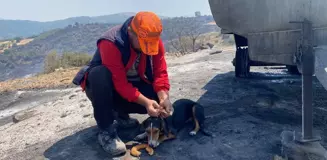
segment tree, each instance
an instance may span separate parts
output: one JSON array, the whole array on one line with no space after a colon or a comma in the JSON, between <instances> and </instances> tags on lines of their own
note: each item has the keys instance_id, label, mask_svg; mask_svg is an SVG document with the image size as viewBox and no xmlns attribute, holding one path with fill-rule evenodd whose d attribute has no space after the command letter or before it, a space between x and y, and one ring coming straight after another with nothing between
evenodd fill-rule
<instances>
[{"instance_id":1,"label":"tree","mask_svg":"<svg viewBox=\"0 0 327 160\"><path fill-rule=\"evenodd\" d=\"M200 11L196 11L195 13L195 17L200 17L201 16L201 12Z\"/></svg>"},{"instance_id":2,"label":"tree","mask_svg":"<svg viewBox=\"0 0 327 160\"><path fill-rule=\"evenodd\" d=\"M0 44L0 50L4 49L6 46L6 44Z\"/></svg>"},{"instance_id":3,"label":"tree","mask_svg":"<svg viewBox=\"0 0 327 160\"><path fill-rule=\"evenodd\" d=\"M198 19L199 18L193 17L178 17L174 18L168 19L163 22L165 27L164 30L165 34L169 40L168 44L172 46L176 51L182 54L186 54L190 52L195 52L196 50L196 42L199 36L203 33L202 26L203 26Z\"/></svg>"},{"instance_id":4,"label":"tree","mask_svg":"<svg viewBox=\"0 0 327 160\"><path fill-rule=\"evenodd\" d=\"M188 26L186 31L186 35L190 38L191 38L192 42L192 49L194 53L196 50L196 41L201 34L203 32L201 31L203 27L202 28L203 24L201 24L199 20L195 17L191 17L187 22L186 20L187 24L186 25Z\"/></svg>"},{"instance_id":5,"label":"tree","mask_svg":"<svg viewBox=\"0 0 327 160\"><path fill-rule=\"evenodd\" d=\"M185 18L184 17L181 17L177 18L173 18L166 21L166 24L164 24L165 28L165 31L164 31L167 36L167 37L169 40L169 44L176 50L182 54L188 53L187 52L187 48L185 47L185 43L183 43L183 36L185 36L184 29L187 27L183 25L185 20Z\"/></svg>"},{"instance_id":6,"label":"tree","mask_svg":"<svg viewBox=\"0 0 327 160\"><path fill-rule=\"evenodd\" d=\"M4 50L3 54L5 55L9 55L10 53L11 52L7 49L5 50Z\"/></svg>"},{"instance_id":7,"label":"tree","mask_svg":"<svg viewBox=\"0 0 327 160\"><path fill-rule=\"evenodd\" d=\"M23 39L20 37L16 37L13 39L17 42L15 43L18 43Z\"/></svg>"}]
</instances>

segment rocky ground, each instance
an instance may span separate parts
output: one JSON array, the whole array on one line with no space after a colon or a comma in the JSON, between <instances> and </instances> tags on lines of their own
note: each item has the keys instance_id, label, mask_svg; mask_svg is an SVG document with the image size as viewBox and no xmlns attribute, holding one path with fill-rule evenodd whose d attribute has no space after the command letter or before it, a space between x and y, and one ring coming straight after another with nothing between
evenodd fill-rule
<instances>
[{"instance_id":1,"label":"rocky ground","mask_svg":"<svg viewBox=\"0 0 327 160\"><path fill-rule=\"evenodd\" d=\"M167 159L185 160L189 159L250 160L256 159L269 160L275 155L280 153L281 148L280 135L283 130L299 130L301 126L301 77L287 74L284 67L251 67L252 73L250 79L241 79L235 78L231 62L234 56L233 48L224 48L223 53L212 54L207 50L177 58L170 58L168 63L171 83L171 96L173 101L180 98L189 98L197 101L205 106L207 129L215 134L215 138L206 137L201 133L194 137L188 136L188 131L192 128L191 124L186 125L184 130L179 133L177 139L163 143L155 151L154 156L148 156L146 152L142 153L141 159ZM102 151L96 140L96 134L97 130L92 112L92 107L85 95L79 88L64 88L47 90L34 90L3 93L0 97L0 126L0 160L36 160L40 159L61 160L73 160L90 159L94 160L125 159L136 159L127 155L120 157L111 157ZM314 102L315 109L314 124L316 129L321 135L323 139L322 144L326 147L326 138L327 104L327 93L316 79L315 81ZM120 134L127 143L137 132L130 131L120 131ZM141 115L131 115L141 121L147 116ZM16 115L13 122L12 115Z\"/></svg>"}]
</instances>

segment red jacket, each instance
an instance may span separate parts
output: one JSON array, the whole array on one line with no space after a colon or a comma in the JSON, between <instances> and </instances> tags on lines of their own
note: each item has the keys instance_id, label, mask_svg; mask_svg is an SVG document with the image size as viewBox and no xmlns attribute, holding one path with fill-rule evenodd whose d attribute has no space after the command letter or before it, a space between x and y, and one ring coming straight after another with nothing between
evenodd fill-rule
<instances>
[{"instance_id":1,"label":"red jacket","mask_svg":"<svg viewBox=\"0 0 327 160\"><path fill-rule=\"evenodd\" d=\"M137 88L133 87L131 83L128 82L126 75L126 73L133 64L135 60L137 55L135 51L131 48L131 54L130 59L128 63L125 68L121 59L121 54L115 44L109 41L103 40L98 45L99 50L101 55L102 63L105 66L111 71L113 83L116 90L121 96L130 102L135 102L140 94ZM152 84L154 88L155 92L161 91L161 90L165 91L169 91L170 87L168 75L167 70L167 66L166 61L164 55L165 52L163 43L160 39L159 46L159 51L158 55L153 56L152 61L153 59L153 78L154 80ZM140 62L138 67L138 71L139 75L144 75L145 71L145 55L141 54ZM141 76L142 79L149 83L148 81Z\"/></svg>"}]
</instances>

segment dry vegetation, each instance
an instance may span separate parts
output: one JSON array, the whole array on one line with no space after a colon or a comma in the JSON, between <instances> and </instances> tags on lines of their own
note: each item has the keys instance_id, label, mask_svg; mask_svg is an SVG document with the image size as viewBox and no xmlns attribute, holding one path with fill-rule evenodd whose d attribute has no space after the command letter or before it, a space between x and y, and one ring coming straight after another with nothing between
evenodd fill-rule
<instances>
[{"instance_id":1,"label":"dry vegetation","mask_svg":"<svg viewBox=\"0 0 327 160\"><path fill-rule=\"evenodd\" d=\"M16 39L9 40L0 42L0 54L5 52L8 49L12 48L14 46L20 46L25 45L31 42L32 40L33 42L33 38L29 38L25 39L16 38Z\"/></svg>"},{"instance_id":2,"label":"dry vegetation","mask_svg":"<svg viewBox=\"0 0 327 160\"><path fill-rule=\"evenodd\" d=\"M86 53L82 54L83 53L63 53L62 55L58 55L57 52L53 52L49 54L48 54L45 60L44 65L44 73L49 73L54 72L56 69L61 68L65 68L63 69L74 67L79 67L85 65L91 60L92 56Z\"/></svg>"},{"instance_id":3,"label":"dry vegetation","mask_svg":"<svg viewBox=\"0 0 327 160\"><path fill-rule=\"evenodd\" d=\"M210 43L214 45L221 46L230 46L235 44L234 37L233 35L229 34L223 35L219 33L221 32L209 32L211 33L201 34L197 40L197 44L205 44Z\"/></svg>"},{"instance_id":4,"label":"dry vegetation","mask_svg":"<svg viewBox=\"0 0 327 160\"><path fill-rule=\"evenodd\" d=\"M40 74L32 77L24 78L17 79L0 82L0 93L3 92L21 90L35 89L50 88L54 88L62 86L67 86L72 85L72 81L77 72L79 71L80 67L68 67L64 68L60 65L58 66L54 66L58 64L52 63L49 67L54 69L54 71L47 73ZM53 58L54 54L50 54L49 59ZM167 60L171 58L168 54L167 59Z\"/></svg>"},{"instance_id":5,"label":"dry vegetation","mask_svg":"<svg viewBox=\"0 0 327 160\"><path fill-rule=\"evenodd\" d=\"M43 73L33 77L16 79L2 82L0 82L0 92L27 89L53 88L55 87L71 85L73 77L75 76L78 71L80 67L88 63L93 56L87 54L73 53L66 53L59 55L55 52L51 52L46 58L44 62L44 71Z\"/></svg>"},{"instance_id":6,"label":"dry vegetation","mask_svg":"<svg viewBox=\"0 0 327 160\"><path fill-rule=\"evenodd\" d=\"M171 53L178 53L179 55L183 55L198 51L198 50L211 48L214 46L233 46L235 43L233 35L221 35L220 32L212 32L208 33L202 34L197 37L195 41L193 41L191 37L183 37L179 39L175 39L170 41L166 44L166 51L170 52Z\"/></svg>"},{"instance_id":7,"label":"dry vegetation","mask_svg":"<svg viewBox=\"0 0 327 160\"><path fill-rule=\"evenodd\" d=\"M215 25L214 21L209 21L204 23L204 21L195 17L178 17L176 18L172 18L165 22L165 27L164 34L167 38L166 49L169 52L177 52L183 55L197 51L203 49L211 48L216 45L233 45L234 41L233 37L229 35L222 36L220 33L220 28Z\"/></svg>"},{"instance_id":8,"label":"dry vegetation","mask_svg":"<svg viewBox=\"0 0 327 160\"><path fill-rule=\"evenodd\" d=\"M80 67L74 67L72 68L64 69L60 69L54 72L47 74L41 74L36 76L25 78L16 79L2 82L0 82L0 92L11 91L29 89L51 88L52 88L60 86L67 86L72 84L72 80L75 75L78 71Z\"/></svg>"},{"instance_id":9,"label":"dry vegetation","mask_svg":"<svg viewBox=\"0 0 327 160\"><path fill-rule=\"evenodd\" d=\"M18 47L20 45L25 45L31 42L32 41L34 40L31 38L28 39L24 39L17 43Z\"/></svg>"},{"instance_id":10,"label":"dry vegetation","mask_svg":"<svg viewBox=\"0 0 327 160\"><path fill-rule=\"evenodd\" d=\"M10 41L2 41L4 42L0 42L0 53L4 53L4 51L11 48L13 43Z\"/></svg>"}]
</instances>

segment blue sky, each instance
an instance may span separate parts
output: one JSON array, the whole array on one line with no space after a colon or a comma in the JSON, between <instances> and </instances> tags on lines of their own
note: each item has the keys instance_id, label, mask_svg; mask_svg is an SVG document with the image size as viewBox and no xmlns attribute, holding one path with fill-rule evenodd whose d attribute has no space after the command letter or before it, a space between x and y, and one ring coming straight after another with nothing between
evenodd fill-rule
<instances>
[{"instance_id":1,"label":"blue sky","mask_svg":"<svg viewBox=\"0 0 327 160\"><path fill-rule=\"evenodd\" d=\"M25 20L48 21L62 19L70 17L81 16L95 16L104 15L122 12L136 12L142 10L154 11L158 14L165 16L193 16L195 11L199 11L203 14L211 14L208 2L208 0L0 0L1 7L0 12L0 18L9 19L21 19ZM189 5L186 8L186 4Z\"/></svg>"}]
</instances>

